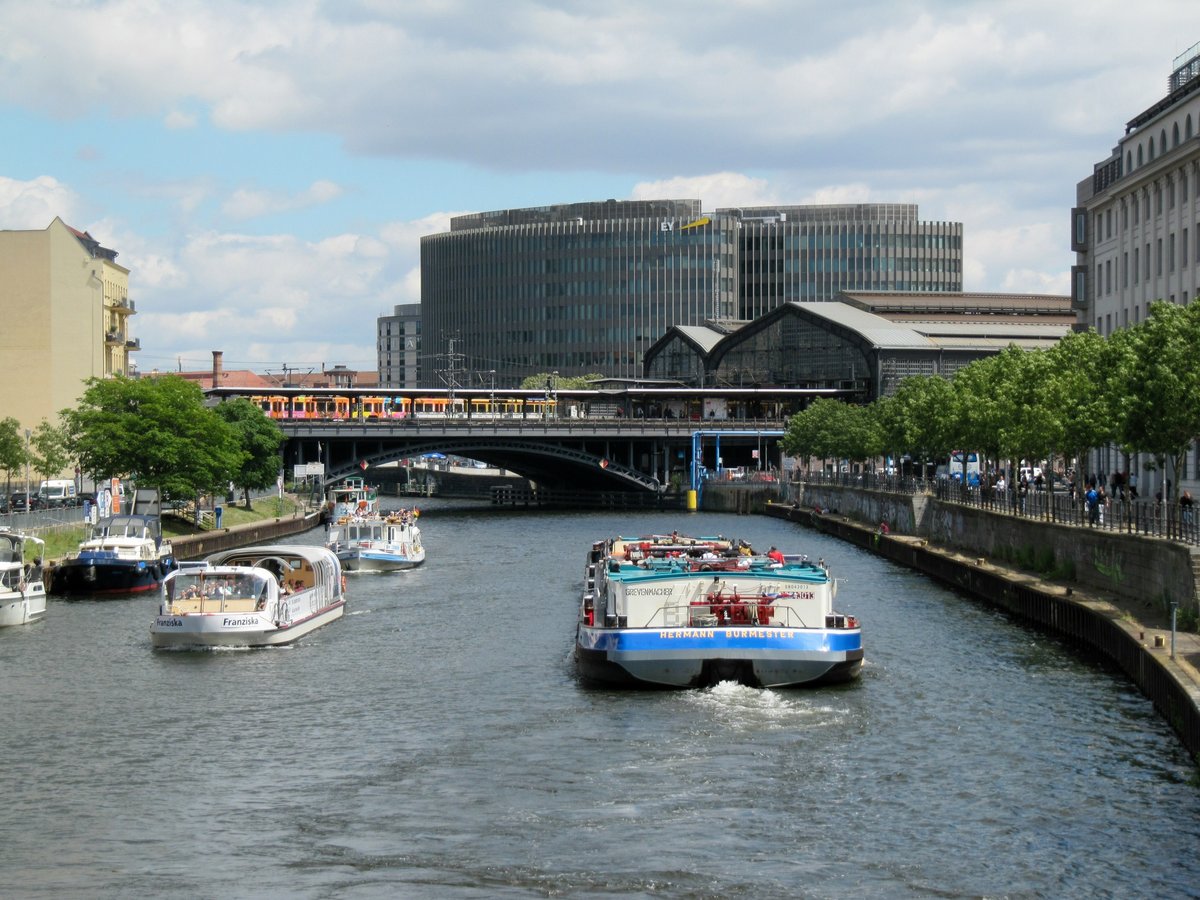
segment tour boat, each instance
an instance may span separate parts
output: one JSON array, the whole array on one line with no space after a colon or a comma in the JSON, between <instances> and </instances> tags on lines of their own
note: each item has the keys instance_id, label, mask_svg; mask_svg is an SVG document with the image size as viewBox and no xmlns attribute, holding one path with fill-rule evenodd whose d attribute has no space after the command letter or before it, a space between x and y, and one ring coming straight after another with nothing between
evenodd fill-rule
<instances>
[{"instance_id":1,"label":"tour boat","mask_svg":"<svg viewBox=\"0 0 1200 900\"><path fill-rule=\"evenodd\" d=\"M331 526L327 546L336 553L346 571L391 571L412 568L425 561L425 553L420 530L416 523L417 511L401 510L393 513L364 516L342 516Z\"/></svg>"},{"instance_id":2,"label":"tour boat","mask_svg":"<svg viewBox=\"0 0 1200 900\"><path fill-rule=\"evenodd\" d=\"M177 567L171 543L162 537L161 522L158 514L118 514L104 518L92 526L89 537L80 543L78 550L53 567L50 574L51 593L61 596L87 596L120 595L156 590L160 587L166 575Z\"/></svg>"},{"instance_id":3,"label":"tour boat","mask_svg":"<svg viewBox=\"0 0 1200 900\"><path fill-rule=\"evenodd\" d=\"M301 545L266 545L220 552L197 564L186 563L164 580L159 611L151 626L151 641L155 648L198 649L220 647L259 647L289 643L342 616L345 605L344 582L338 557L325 547Z\"/></svg>"},{"instance_id":4,"label":"tour boat","mask_svg":"<svg viewBox=\"0 0 1200 900\"><path fill-rule=\"evenodd\" d=\"M27 624L43 617L46 611L46 594L41 566L43 541L38 538L7 530L0 530L0 627ZM30 543L38 544L38 548L31 560L26 561L27 547Z\"/></svg>"},{"instance_id":5,"label":"tour boat","mask_svg":"<svg viewBox=\"0 0 1200 900\"><path fill-rule=\"evenodd\" d=\"M825 565L797 555L757 554L748 546L722 538L683 537L677 533L633 538L614 538L596 542L589 551L574 652L580 674L587 681L605 685L680 688L708 686L726 680L756 687L785 687L846 682L860 675L864 656L861 627L856 617L834 611L836 583Z\"/></svg>"}]
</instances>

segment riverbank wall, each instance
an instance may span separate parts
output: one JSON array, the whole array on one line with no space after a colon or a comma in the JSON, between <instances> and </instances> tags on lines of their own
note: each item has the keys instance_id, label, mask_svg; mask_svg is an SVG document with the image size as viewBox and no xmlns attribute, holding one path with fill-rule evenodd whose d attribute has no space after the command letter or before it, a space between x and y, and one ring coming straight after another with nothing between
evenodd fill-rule
<instances>
[{"instance_id":1,"label":"riverbank wall","mask_svg":"<svg viewBox=\"0 0 1200 900\"><path fill-rule=\"evenodd\" d=\"M183 560L197 560L220 551L270 542L285 537L304 532L320 524L320 514L315 512L266 520L236 527L213 530L185 536L172 538L172 548L177 558Z\"/></svg>"},{"instance_id":2,"label":"riverbank wall","mask_svg":"<svg viewBox=\"0 0 1200 900\"><path fill-rule=\"evenodd\" d=\"M801 507L828 510L874 529L885 522L890 533L923 538L931 544L1002 563L1017 563L1075 583L1082 588L1111 593L1165 615L1174 601L1182 613L1200 614L1197 602L1197 576L1200 572L1200 558L1185 544L1150 536L1087 528L1028 517L1015 516L941 500L926 494L889 493L850 487L796 483L789 485L792 500Z\"/></svg>"},{"instance_id":3,"label":"riverbank wall","mask_svg":"<svg viewBox=\"0 0 1200 900\"><path fill-rule=\"evenodd\" d=\"M802 501L769 503L764 513L811 527L916 570L981 599L1058 636L1077 647L1120 669L1154 705L1193 756L1200 755L1200 636L1191 633L1171 635L1166 629L1147 627L1135 614L1138 602L1152 609L1159 602L1153 598L1120 602L1077 582L1059 584L994 562L973 547L1000 541L1070 540L1067 535L1050 535L1042 529L1015 535L1010 529L1024 530L1033 523L1021 519L1010 523L984 523L969 515L960 520L941 511L944 518L962 529L952 532L959 541L946 544L893 527L885 534L877 527L880 521L917 525L937 518L938 512L915 507L928 507L933 498L913 498L845 488L822 489L807 493L807 506ZM1148 556L1174 571L1162 573L1146 590L1156 592L1165 584L1176 584L1181 591L1190 569L1182 557L1166 548L1142 547L1135 535L1111 535L1121 541L1138 541L1127 546L1109 548L1119 555ZM1083 539L1101 535L1078 534L1086 529L1053 526L1072 531L1076 540L1091 550L1107 545ZM1129 597L1137 598L1129 580L1106 580L1103 585L1121 584ZM978 510L962 510L996 518L1003 517ZM857 508L860 520L848 514ZM929 534L945 534L936 527Z\"/></svg>"}]
</instances>

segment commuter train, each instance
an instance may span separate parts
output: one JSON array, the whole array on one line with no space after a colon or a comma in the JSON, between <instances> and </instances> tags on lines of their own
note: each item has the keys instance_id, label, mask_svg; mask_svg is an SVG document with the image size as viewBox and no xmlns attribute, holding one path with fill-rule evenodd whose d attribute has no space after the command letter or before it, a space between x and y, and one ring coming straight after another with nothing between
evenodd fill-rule
<instances>
[{"instance_id":1,"label":"commuter train","mask_svg":"<svg viewBox=\"0 0 1200 900\"><path fill-rule=\"evenodd\" d=\"M243 397L261 408L268 417L279 421L296 420L384 422L450 418L495 419L654 418L698 421L731 420L781 421L803 408L817 396L841 396L838 390L793 388L665 388L619 387L605 390L585 389L532 390L528 389L429 389L405 391L333 388L219 388L205 391L212 400Z\"/></svg>"},{"instance_id":2,"label":"commuter train","mask_svg":"<svg viewBox=\"0 0 1200 900\"><path fill-rule=\"evenodd\" d=\"M555 415L558 400L542 396L526 398L504 397L469 397L309 394L283 395L273 394L248 397L269 417L278 420L306 419L321 420L403 420L407 418L435 418L460 417L483 418L542 418Z\"/></svg>"}]
</instances>

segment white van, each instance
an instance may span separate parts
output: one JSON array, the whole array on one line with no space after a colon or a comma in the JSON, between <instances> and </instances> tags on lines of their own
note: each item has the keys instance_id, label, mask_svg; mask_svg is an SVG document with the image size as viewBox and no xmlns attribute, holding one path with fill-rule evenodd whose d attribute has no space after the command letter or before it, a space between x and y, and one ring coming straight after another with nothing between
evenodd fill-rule
<instances>
[{"instance_id":1,"label":"white van","mask_svg":"<svg viewBox=\"0 0 1200 900\"><path fill-rule=\"evenodd\" d=\"M42 480L38 491L38 495L44 507L54 507L73 506L77 504L77 492L75 482L69 479Z\"/></svg>"}]
</instances>

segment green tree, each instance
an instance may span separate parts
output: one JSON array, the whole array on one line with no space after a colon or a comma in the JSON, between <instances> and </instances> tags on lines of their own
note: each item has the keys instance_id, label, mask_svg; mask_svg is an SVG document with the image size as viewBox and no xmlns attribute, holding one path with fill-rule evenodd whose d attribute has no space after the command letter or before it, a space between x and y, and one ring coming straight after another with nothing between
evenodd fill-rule
<instances>
[{"instance_id":1,"label":"green tree","mask_svg":"<svg viewBox=\"0 0 1200 900\"><path fill-rule=\"evenodd\" d=\"M264 414L260 407L243 397L219 404L215 409L218 416L231 426L239 442L242 463L231 481L243 491L245 508L251 509L250 490L267 488L275 483L281 464L279 449L287 438L275 422Z\"/></svg>"},{"instance_id":2,"label":"green tree","mask_svg":"<svg viewBox=\"0 0 1200 900\"><path fill-rule=\"evenodd\" d=\"M804 410L792 416L779 445L786 454L805 460L806 465L811 458L828 459L848 459L862 460L878 454L882 448L882 433L872 411L864 407L850 405L839 400L820 398L815 400Z\"/></svg>"},{"instance_id":3,"label":"green tree","mask_svg":"<svg viewBox=\"0 0 1200 900\"><path fill-rule=\"evenodd\" d=\"M0 470L4 470L6 477L6 485L5 492L10 493L14 473L19 475L25 465L26 457L26 448L19 421L11 416L0 420Z\"/></svg>"},{"instance_id":4,"label":"green tree","mask_svg":"<svg viewBox=\"0 0 1200 900\"><path fill-rule=\"evenodd\" d=\"M67 448L68 440L66 430L61 426L52 425L44 418L33 431L31 438L31 464L43 480L59 476L68 466L72 458Z\"/></svg>"},{"instance_id":5,"label":"green tree","mask_svg":"<svg viewBox=\"0 0 1200 900\"><path fill-rule=\"evenodd\" d=\"M1009 459L1015 466L1022 458L1034 462L1046 457L1061 444L1062 424L1056 408L1044 400L1052 365L1043 351L1026 351L1012 344L996 356L994 362L992 391L999 408L1000 424L997 440L1000 457Z\"/></svg>"},{"instance_id":6,"label":"green tree","mask_svg":"<svg viewBox=\"0 0 1200 900\"><path fill-rule=\"evenodd\" d=\"M997 388L1002 377L1001 366L996 356L976 360L958 371L953 378L953 398L949 437L957 449L974 450L980 453L983 464L980 469L986 470L986 460L996 461L1000 455L1001 435L1007 405L1002 401Z\"/></svg>"},{"instance_id":7,"label":"green tree","mask_svg":"<svg viewBox=\"0 0 1200 900\"><path fill-rule=\"evenodd\" d=\"M1058 442L1054 449L1068 461L1081 458L1088 448L1102 446L1116 439L1116 418L1113 413L1115 406L1106 374L1110 369L1110 349L1105 339L1092 329L1086 332L1071 332L1045 354L1049 363L1040 401L1055 410L1059 421Z\"/></svg>"},{"instance_id":8,"label":"green tree","mask_svg":"<svg viewBox=\"0 0 1200 900\"><path fill-rule=\"evenodd\" d=\"M128 477L135 474L139 484L157 487L168 497L191 498L226 486L242 463L238 438L231 426L204 403L202 390L196 385L172 374L163 377L132 379L125 377L91 379L77 405L60 413L69 437L69 447L85 471L96 475Z\"/></svg>"},{"instance_id":9,"label":"green tree","mask_svg":"<svg viewBox=\"0 0 1200 900\"><path fill-rule=\"evenodd\" d=\"M953 386L946 378L936 376L912 376L902 381L893 395L877 401L883 443L897 458L906 453L916 460L923 462L947 459L952 448L950 437L954 409Z\"/></svg>"},{"instance_id":10,"label":"green tree","mask_svg":"<svg viewBox=\"0 0 1200 900\"><path fill-rule=\"evenodd\" d=\"M1119 442L1130 449L1150 453L1161 462L1169 460L1177 473L1182 471L1187 447L1200 432L1200 362L1196 348L1200 346L1200 304L1194 303L1182 306L1161 301L1153 304L1147 319L1110 342L1113 350L1108 354L1113 396L1121 402L1111 411L1117 420Z\"/></svg>"}]
</instances>

